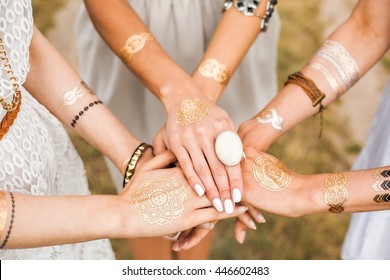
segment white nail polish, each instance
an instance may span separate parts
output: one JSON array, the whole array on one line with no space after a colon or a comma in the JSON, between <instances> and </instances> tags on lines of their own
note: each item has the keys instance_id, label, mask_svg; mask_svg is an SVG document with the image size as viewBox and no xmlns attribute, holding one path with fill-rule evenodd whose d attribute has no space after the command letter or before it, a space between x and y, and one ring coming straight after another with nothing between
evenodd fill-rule
<instances>
[{"instance_id":1,"label":"white nail polish","mask_svg":"<svg viewBox=\"0 0 390 280\"><path fill-rule=\"evenodd\" d=\"M198 195L198 196L202 196L205 192L204 188L199 184L195 184L195 185L194 187Z\"/></svg>"},{"instance_id":2,"label":"white nail polish","mask_svg":"<svg viewBox=\"0 0 390 280\"><path fill-rule=\"evenodd\" d=\"M233 200L236 204L237 203L241 201L241 191L237 188L235 188L232 193Z\"/></svg>"},{"instance_id":3,"label":"white nail polish","mask_svg":"<svg viewBox=\"0 0 390 280\"><path fill-rule=\"evenodd\" d=\"M234 208L232 200L228 199L227 198L224 202L224 205L225 211L228 215L229 214L233 213L234 209Z\"/></svg>"},{"instance_id":4,"label":"white nail polish","mask_svg":"<svg viewBox=\"0 0 390 280\"><path fill-rule=\"evenodd\" d=\"M222 212L223 210L223 208L221 200L219 198L215 198L214 200L213 198L213 204L214 206L218 212Z\"/></svg>"}]
</instances>

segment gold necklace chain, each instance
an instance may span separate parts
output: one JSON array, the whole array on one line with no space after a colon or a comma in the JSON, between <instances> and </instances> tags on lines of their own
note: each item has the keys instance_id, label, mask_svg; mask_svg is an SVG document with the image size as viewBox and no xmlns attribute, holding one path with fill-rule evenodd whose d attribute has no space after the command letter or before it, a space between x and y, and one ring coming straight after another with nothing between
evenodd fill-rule
<instances>
[{"instance_id":1,"label":"gold necklace chain","mask_svg":"<svg viewBox=\"0 0 390 280\"><path fill-rule=\"evenodd\" d=\"M13 99L10 105L4 99L0 97L0 102L2 106L5 110L9 112L15 110L18 106L21 101L21 94L20 89L13 71L12 70L9 60L5 51L5 46L1 38L0 36L0 57L1 63L11 82L13 87L14 93Z\"/></svg>"}]
</instances>

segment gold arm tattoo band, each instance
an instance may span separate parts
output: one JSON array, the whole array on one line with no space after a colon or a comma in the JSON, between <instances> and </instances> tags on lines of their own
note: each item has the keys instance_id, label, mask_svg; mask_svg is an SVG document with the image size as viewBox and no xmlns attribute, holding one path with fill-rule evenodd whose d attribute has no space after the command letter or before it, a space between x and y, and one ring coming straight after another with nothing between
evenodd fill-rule
<instances>
[{"instance_id":1,"label":"gold arm tattoo band","mask_svg":"<svg viewBox=\"0 0 390 280\"><path fill-rule=\"evenodd\" d=\"M255 161L253 168L253 174L257 182L263 187L271 191L280 191L286 188L290 184L291 180L291 174L289 170L278 160L270 156L259 156Z\"/></svg>"},{"instance_id":2,"label":"gold arm tattoo band","mask_svg":"<svg viewBox=\"0 0 390 280\"><path fill-rule=\"evenodd\" d=\"M86 92L87 93L93 95L94 95L94 93L84 81L81 81L79 86L76 87L69 91L64 94L63 99L62 107L72 105L80 98L84 96Z\"/></svg>"},{"instance_id":3,"label":"gold arm tattoo band","mask_svg":"<svg viewBox=\"0 0 390 280\"><path fill-rule=\"evenodd\" d=\"M184 211L184 205L187 198L186 188L180 181L173 177L165 177L159 177L149 180L144 181L140 186L138 186L131 196L131 204L137 213L140 219L145 222L152 225L164 225L169 224L173 221L181 217Z\"/></svg>"},{"instance_id":4,"label":"gold arm tattoo band","mask_svg":"<svg viewBox=\"0 0 390 280\"><path fill-rule=\"evenodd\" d=\"M194 123L201 121L203 118L209 114L208 110L208 106L198 99L189 99L187 100L183 100L181 104L177 110L176 111L176 118L177 116L176 123L182 124L180 125L184 126L187 126Z\"/></svg>"},{"instance_id":5,"label":"gold arm tattoo band","mask_svg":"<svg viewBox=\"0 0 390 280\"><path fill-rule=\"evenodd\" d=\"M155 39L151 33L140 33L142 34L133 35L127 39L126 43L125 44L120 50L120 57L125 64L129 65L132 59L133 55L137 53L143 49L147 41L151 41Z\"/></svg>"},{"instance_id":6,"label":"gold arm tattoo band","mask_svg":"<svg viewBox=\"0 0 390 280\"><path fill-rule=\"evenodd\" d=\"M8 209L6 193L4 191L0 191L0 240L2 239L6 224L7 217L8 213Z\"/></svg>"},{"instance_id":7,"label":"gold arm tattoo band","mask_svg":"<svg viewBox=\"0 0 390 280\"><path fill-rule=\"evenodd\" d=\"M223 85L227 84L230 78L229 68L225 65L221 64L215 59L210 58L205 60L201 62L198 68L198 70L203 76L211 78Z\"/></svg>"},{"instance_id":8,"label":"gold arm tattoo band","mask_svg":"<svg viewBox=\"0 0 390 280\"><path fill-rule=\"evenodd\" d=\"M348 198L348 191L346 187L347 181L347 176L342 173L332 173L326 177L325 182L326 190L324 200L329 207L330 205L329 212L334 213L340 213L344 211L344 204Z\"/></svg>"}]
</instances>

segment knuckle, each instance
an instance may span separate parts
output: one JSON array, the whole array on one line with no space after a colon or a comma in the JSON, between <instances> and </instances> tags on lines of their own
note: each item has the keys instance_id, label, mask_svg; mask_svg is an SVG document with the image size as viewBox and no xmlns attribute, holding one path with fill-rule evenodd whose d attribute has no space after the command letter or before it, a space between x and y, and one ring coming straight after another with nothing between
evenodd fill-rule
<instances>
[{"instance_id":1,"label":"knuckle","mask_svg":"<svg viewBox=\"0 0 390 280\"><path fill-rule=\"evenodd\" d=\"M195 165L195 170L198 175L202 177L209 175L209 167L207 165L203 164L197 164L199 165Z\"/></svg>"}]
</instances>

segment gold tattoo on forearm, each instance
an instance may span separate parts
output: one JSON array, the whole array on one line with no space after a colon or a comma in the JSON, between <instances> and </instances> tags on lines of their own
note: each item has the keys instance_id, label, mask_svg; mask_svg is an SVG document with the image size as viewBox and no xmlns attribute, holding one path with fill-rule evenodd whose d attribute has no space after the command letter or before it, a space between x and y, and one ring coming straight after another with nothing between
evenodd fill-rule
<instances>
[{"instance_id":1,"label":"gold tattoo on forearm","mask_svg":"<svg viewBox=\"0 0 390 280\"><path fill-rule=\"evenodd\" d=\"M147 41L151 41L155 39L151 33L142 33L140 34L134 35L128 38L125 44L120 50L120 56L123 62L127 65L129 65L132 59L133 55L137 53L143 49Z\"/></svg>"},{"instance_id":2,"label":"gold tattoo on forearm","mask_svg":"<svg viewBox=\"0 0 390 280\"><path fill-rule=\"evenodd\" d=\"M6 193L2 191L0 191L0 240L2 239L6 224L7 216L8 212L7 199Z\"/></svg>"},{"instance_id":3,"label":"gold tattoo on forearm","mask_svg":"<svg viewBox=\"0 0 390 280\"><path fill-rule=\"evenodd\" d=\"M383 170L376 170L374 174L374 178L379 180L375 182L372 186L372 188L376 191L389 191L390 189L390 170L385 170L381 169Z\"/></svg>"},{"instance_id":4,"label":"gold tattoo on forearm","mask_svg":"<svg viewBox=\"0 0 390 280\"><path fill-rule=\"evenodd\" d=\"M344 211L344 204L348 198L348 191L346 187L347 181L347 176L342 173L332 173L326 177L325 182L326 189L325 196L325 202L329 207L330 205L329 212L336 213L340 213Z\"/></svg>"},{"instance_id":5,"label":"gold tattoo on forearm","mask_svg":"<svg viewBox=\"0 0 390 280\"><path fill-rule=\"evenodd\" d=\"M288 186L291 181L291 173L281 162L274 158L270 156L259 156L255 161L253 168L253 174L257 182L263 187L271 191L280 191L284 189Z\"/></svg>"},{"instance_id":6,"label":"gold tattoo on forearm","mask_svg":"<svg viewBox=\"0 0 390 280\"><path fill-rule=\"evenodd\" d=\"M181 217L184 211L184 205L187 198L186 187L174 177L158 177L153 179L144 181L132 194L131 200L131 204L139 216L141 220L149 224L156 225L164 225L169 224L173 221Z\"/></svg>"},{"instance_id":7,"label":"gold tattoo on forearm","mask_svg":"<svg viewBox=\"0 0 390 280\"><path fill-rule=\"evenodd\" d=\"M87 93L93 95L94 95L94 93L83 80L82 82L81 80L80 85L65 93L63 99L62 107L72 105L79 99L85 95L85 93Z\"/></svg>"},{"instance_id":8,"label":"gold tattoo on forearm","mask_svg":"<svg viewBox=\"0 0 390 280\"><path fill-rule=\"evenodd\" d=\"M176 123L178 123L182 125L183 126L187 126L194 123L201 121L203 118L209 114L207 105L202 102L201 100L197 99L193 99L189 100L184 100L176 111L176 116L177 118Z\"/></svg>"},{"instance_id":9,"label":"gold tattoo on forearm","mask_svg":"<svg viewBox=\"0 0 390 280\"><path fill-rule=\"evenodd\" d=\"M198 68L198 70L203 76L213 78L213 79L221 84L227 84L230 78L229 68L225 65L219 63L216 59L211 59L211 58L205 60L201 62Z\"/></svg>"}]
</instances>

